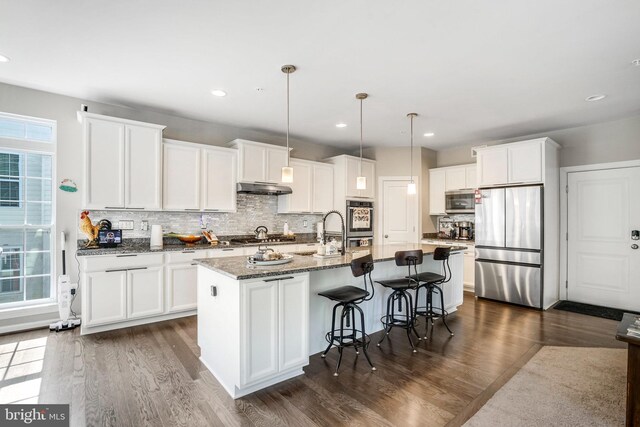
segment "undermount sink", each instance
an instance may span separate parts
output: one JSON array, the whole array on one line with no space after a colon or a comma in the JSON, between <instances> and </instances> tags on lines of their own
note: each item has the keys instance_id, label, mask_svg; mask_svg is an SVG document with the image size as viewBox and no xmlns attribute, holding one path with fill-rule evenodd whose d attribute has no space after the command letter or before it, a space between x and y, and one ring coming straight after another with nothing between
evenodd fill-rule
<instances>
[{"instance_id":1,"label":"undermount sink","mask_svg":"<svg viewBox=\"0 0 640 427\"><path fill-rule=\"evenodd\" d=\"M317 253L315 252L317 251L307 251L303 252L293 252L293 255L304 256L312 256Z\"/></svg>"}]
</instances>

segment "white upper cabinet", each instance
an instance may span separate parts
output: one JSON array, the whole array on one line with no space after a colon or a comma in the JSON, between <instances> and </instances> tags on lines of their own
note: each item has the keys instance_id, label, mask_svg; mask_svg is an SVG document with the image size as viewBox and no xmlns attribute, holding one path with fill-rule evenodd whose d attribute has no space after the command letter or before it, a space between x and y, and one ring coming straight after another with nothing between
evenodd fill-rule
<instances>
[{"instance_id":1,"label":"white upper cabinet","mask_svg":"<svg viewBox=\"0 0 640 427\"><path fill-rule=\"evenodd\" d=\"M237 150L225 148L202 148L202 162L201 189L201 209L211 211L222 211L231 212L236 210L237 158Z\"/></svg>"},{"instance_id":2,"label":"white upper cabinet","mask_svg":"<svg viewBox=\"0 0 640 427\"><path fill-rule=\"evenodd\" d=\"M297 159L291 159L290 163L293 170L293 182L286 184L292 188L292 194L278 196L278 213L322 213L333 209L333 165Z\"/></svg>"},{"instance_id":3,"label":"white upper cabinet","mask_svg":"<svg viewBox=\"0 0 640 427\"><path fill-rule=\"evenodd\" d=\"M465 189L474 189L474 191L477 187L477 168L475 164L473 165L469 165L465 167Z\"/></svg>"},{"instance_id":4,"label":"white upper cabinet","mask_svg":"<svg viewBox=\"0 0 640 427\"><path fill-rule=\"evenodd\" d=\"M334 165L334 208L342 210L345 203L346 199L360 198L367 199L375 199L376 176L375 171L375 161L367 159L362 159L362 176L366 177L367 188L364 190L358 190L356 184L356 179L359 175L360 171L360 161L359 157L344 155L339 155L326 160Z\"/></svg>"},{"instance_id":5,"label":"white upper cabinet","mask_svg":"<svg viewBox=\"0 0 640 427\"><path fill-rule=\"evenodd\" d=\"M499 185L508 183L508 165L507 167L508 155L507 148L503 146L494 146L484 149L479 149L477 153L477 180L480 187Z\"/></svg>"},{"instance_id":6,"label":"white upper cabinet","mask_svg":"<svg viewBox=\"0 0 640 427\"><path fill-rule=\"evenodd\" d=\"M464 189L466 188L466 167L456 167L454 168L449 168L445 169L445 191L454 191Z\"/></svg>"},{"instance_id":7,"label":"white upper cabinet","mask_svg":"<svg viewBox=\"0 0 640 427\"><path fill-rule=\"evenodd\" d=\"M445 215L445 197L446 175L446 171L442 169L431 169L429 175L429 209L430 215Z\"/></svg>"},{"instance_id":8,"label":"white upper cabinet","mask_svg":"<svg viewBox=\"0 0 640 427\"><path fill-rule=\"evenodd\" d=\"M516 144L508 147L508 184L535 182L543 182L543 161L542 157L543 153L543 145L537 140L532 142Z\"/></svg>"},{"instance_id":9,"label":"white upper cabinet","mask_svg":"<svg viewBox=\"0 0 640 427\"><path fill-rule=\"evenodd\" d=\"M162 186L162 130L157 128L134 126L125 126L125 207L132 209L142 209L159 210L162 205L162 196L161 192Z\"/></svg>"},{"instance_id":10,"label":"white upper cabinet","mask_svg":"<svg viewBox=\"0 0 640 427\"><path fill-rule=\"evenodd\" d=\"M161 209L161 150L163 126L132 121L93 114L83 113L85 161L85 177L86 189L84 193L84 207L95 209Z\"/></svg>"},{"instance_id":11,"label":"white upper cabinet","mask_svg":"<svg viewBox=\"0 0 640 427\"><path fill-rule=\"evenodd\" d=\"M328 164L314 163L313 165L312 188L312 206L313 212L320 213L325 213L333 209L334 178L333 173L333 166Z\"/></svg>"},{"instance_id":12,"label":"white upper cabinet","mask_svg":"<svg viewBox=\"0 0 640 427\"><path fill-rule=\"evenodd\" d=\"M209 211L223 211L230 212L236 210L236 181L237 159L236 150L225 148L165 139L164 147L163 186L163 209L168 210Z\"/></svg>"},{"instance_id":13,"label":"white upper cabinet","mask_svg":"<svg viewBox=\"0 0 640 427\"><path fill-rule=\"evenodd\" d=\"M548 157L556 157L559 145L549 138L541 138L532 140L516 142L478 149L477 179L479 187L487 187L503 185L511 185L537 183L545 183L547 170L546 165Z\"/></svg>"},{"instance_id":14,"label":"white upper cabinet","mask_svg":"<svg viewBox=\"0 0 640 427\"><path fill-rule=\"evenodd\" d=\"M279 184L281 181L281 171L282 167L286 166L287 152L287 148L247 140L237 139L229 144L238 149L238 182L255 182Z\"/></svg>"},{"instance_id":15,"label":"white upper cabinet","mask_svg":"<svg viewBox=\"0 0 640 427\"><path fill-rule=\"evenodd\" d=\"M165 140L164 146L163 175L163 208L167 210L200 210L200 205L201 149L195 144L184 143L177 141Z\"/></svg>"}]
</instances>

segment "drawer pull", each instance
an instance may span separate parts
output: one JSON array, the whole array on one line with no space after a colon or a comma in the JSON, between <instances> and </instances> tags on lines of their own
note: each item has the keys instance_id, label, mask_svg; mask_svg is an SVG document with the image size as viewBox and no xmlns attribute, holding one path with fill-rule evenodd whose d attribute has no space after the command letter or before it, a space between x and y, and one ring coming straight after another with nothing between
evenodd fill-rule
<instances>
[{"instance_id":1,"label":"drawer pull","mask_svg":"<svg viewBox=\"0 0 640 427\"><path fill-rule=\"evenodd\" d=\"M105 206L104 209L124 209L124 206L120 207L109 206Z\"/></svg>"},{"instance_id":2,"label":"drawer pull","mask_svg":"<svg viewBox=\"0 0 640 427\"><path fill-rule=\"evenodd\" d=\"M282 277L270 279L265 279L264 282L270 282L282 280L287 280L295 278L292 276L288 276L286 277Z\"/></svg>"},{"instance_id":3,"label":"drawer pull","mask_svg":"<svg viewBox=\"0 0 640 427\"><path fill-rule=\"evenodd\" d=\"M126 254L122 255L117 255L117 257L135 257L138 255L136 254Z\"/></svg>"},{"instance_id":4,"label":"drawer pull","mask_svg":"<svg viewBox=\"0 0 640 427\"><path fill-rule=\"evenodd\" d=\"M123 272L128 270L126 269L114 269L110 270L107 270L104 272L108 273L117 272Z\"/></svg>"},{"instance_id":5,"label":"drawer pull","mask_svg":"<svg viewBox=\"0 0 640 427\"><path fill-rule=\"evenodd\" d=\"M222 251L233 251L236 249L230 248L226 248L222 249Z\"/></svg>"},{"instance_id":6,"label":"drawer pull","mask_svg":"<svg viewBox=\"0 0 640 427\"><path fill-rule=\"evenodd\" d=\"M147 267L140 267L136 268L130 268L126 270L128 271L141 270L145 270L149 268Z\"/></svg>"},{"instance_id":7,"label":"drawer pull","mask_svg":"<svg viewBox=\"0 0 640 427\"><path fill-rule=\"evenodd\" d=\"M183 250L182 253L195 253L195 251L193 250Z\"/></svg>"},{"instance_id":8,"label":"drawer pull","mask_svg":"<svg viewBox=\"0 0 640 427\"><path fill-rule=\"evenodd\" d=\"M197 266L198 264L199 263L194 263L196 262L189 264L192 266Z\"/></svg>"}]
</instances>

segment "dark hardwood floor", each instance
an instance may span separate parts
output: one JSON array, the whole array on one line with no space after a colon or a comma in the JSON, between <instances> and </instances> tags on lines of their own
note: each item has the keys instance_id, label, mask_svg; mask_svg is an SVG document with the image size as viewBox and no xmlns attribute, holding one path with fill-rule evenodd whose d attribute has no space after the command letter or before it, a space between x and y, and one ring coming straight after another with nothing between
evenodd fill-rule
<instances>
[{"instance_id":1,"label":"dark hardwood floor","mask_svg":"<svg viewBox=\"0 0 640 427\"><path fill-rule=\"evenodd\" d=\"M476 301L472 295L465 295L465 302L458 312L449 317L449 324L456 334L452 339L440 323L430 340L419 344L417 354L412 354L402 330L394 331L380 349L372 345L369 351L378 370L372 373L364 359L355 364L355 353L346 350L339 377L332 377L336 354L334 349L324 361L319 355L312 356L304 375L237 400L232 400L199 361L195 317L81 337L78 330L56 334L41 330L0 336L0 403L18 402L71 403L72 426L232 426L381 425L426 426L461 425L544 345L607 347L625 347L614 339L617 322L568 312L552 310L543 312L487 301Z\"/></svg>"}]
</instances>

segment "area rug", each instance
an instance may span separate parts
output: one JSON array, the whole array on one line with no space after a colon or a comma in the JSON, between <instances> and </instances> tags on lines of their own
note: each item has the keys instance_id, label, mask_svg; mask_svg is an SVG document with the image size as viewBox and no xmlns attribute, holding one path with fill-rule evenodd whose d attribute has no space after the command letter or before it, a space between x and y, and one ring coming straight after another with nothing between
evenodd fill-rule
<instances>
[{"instance_id":1,"label":"area rug","mask_svg":"<svg viewBox=\"0 0 640 427\"><path fill-rule=\"evenodd\" d=\"M573 312L598 317L619 321L622 320L623 315L625 312L629 312L637 314L640 314L635 312L613 308L594 305L568 301L561 301L552 308L559 310Z\"/></svg>"},{"instance_id":2,"label":"area rug","mask_svg":"<svg viewBox=\"0 0 640 427\"><path fill-rule=\"evenodd\" d=\"M625 402L627 350L623 349L561 347L544 347L509 380L464 426L623 426L625 422Z\"/></svg>"}]
</instances>

